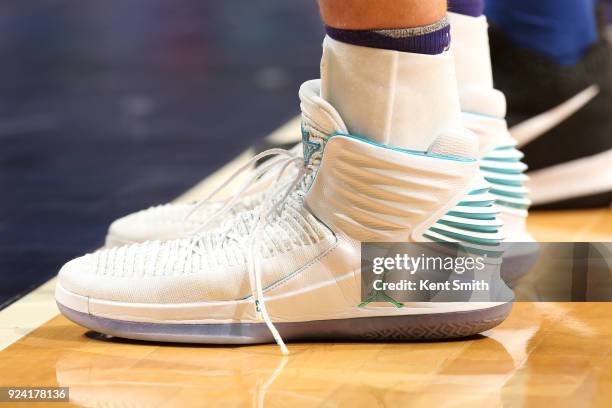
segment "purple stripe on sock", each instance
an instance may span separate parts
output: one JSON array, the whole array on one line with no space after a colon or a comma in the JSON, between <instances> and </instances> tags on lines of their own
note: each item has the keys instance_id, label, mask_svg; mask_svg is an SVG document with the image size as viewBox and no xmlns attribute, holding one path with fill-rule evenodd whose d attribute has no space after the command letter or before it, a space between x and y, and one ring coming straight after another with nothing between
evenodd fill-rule
<instances>
[{"instance_id":1,"label":"purple stripe on sock","mask_svg":"<svg viewBox=\"0 0 612 408\"><path fill-rule=\"evenodd\" d=\"M448 0L448 10L455 13L476 17L478 17L482 15L484 11L484 0Z\"/></svg>"},{"instance_id":2,"label":"purple stripe on sock","mask_svg":"<svg viewBox=\"0 0 612 408\"><path fill-rule=\"evenodd\" d=\"M357 30L344 30L326 26L326 31L329 36L334 39L342 42L365 47L394 50L397 51L433 55L442 53L450 47L450 26L447 25L434 31L412 36L390 36L383 33L390 30L365 31Z\"/></svg>"}]
</instances>

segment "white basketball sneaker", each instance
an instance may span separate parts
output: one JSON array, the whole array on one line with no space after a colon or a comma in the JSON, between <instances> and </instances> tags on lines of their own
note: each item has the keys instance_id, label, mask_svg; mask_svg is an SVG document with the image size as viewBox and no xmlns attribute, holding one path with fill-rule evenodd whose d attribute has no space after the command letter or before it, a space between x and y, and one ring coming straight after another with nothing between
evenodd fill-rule
<instances>
[{"instance_id":1,"label":"white basketball sneaker","mask_svg":"<svg viewBox=\"0 0 612 408\"><path fill-rule=\"evenodd\" d=\"M479 157L485 177L493 186L491 192L496 198L504 225L501 230L509 242L534 242L526 228L527 211L531 202L524 184L528 178L525 174L526 167L521 161L523 154L516 149L516 141L511 137L505 120L506 104L504 95L493 88L493 82L486 21L485 17L477 18L449 13L453 39L452 48L456 65L462 114L466 128L476 133L479 139ZM152 207L121 218L112 223L106 237L106 246L108 247L152 240L168 240L182 237L210 220L222 204L199 207L194 203L176 203ZM243 194L232 213L255 208L262 202L266 188L270 185L271 177L263 177L248 194ZM506 262L502 272L504 276L520 275L520 268L515 267L517 262ZM529 254L506 254L506 260L515 257L523 258ZM297 150L291 148L291 154L301 155L301 147ZM290 179L291 175L288 171L285 178ZM516 249L527 247L518 245Z\"/></svg>"},{"instance_id":2,"label":"white basketball sneaker","mask_svg":"<svg viewBox=\"0 0 612 408\"><path fill-rule=\"evenodd\" d=\"M476 159L478 150L476 136L461 127L440 129L437 133L415 143L426 143L431 147L420 152L390 146L352 136L337 110L320 96L318 81L307 82L301 88L304 156L292 181L272 186L257 209L233 215L214 230L167 242L155 241L102 250L70 261L61 269L55 294L61 313L78 324L106 334L135 339L188 342L245 344L277 341L286 352L282 339L351 339L392 340L445 338L474 335L500 324L511 311L511 303L502 302L409 303L400 308L373 303L360 308L360 243L367 241L425 242L452 236L479 243L499 243L502 238L495 228L481 229L481 225L499 226L492 200ZM283 167L298 160L286 159Z\"/></svg>"}]
</instances>

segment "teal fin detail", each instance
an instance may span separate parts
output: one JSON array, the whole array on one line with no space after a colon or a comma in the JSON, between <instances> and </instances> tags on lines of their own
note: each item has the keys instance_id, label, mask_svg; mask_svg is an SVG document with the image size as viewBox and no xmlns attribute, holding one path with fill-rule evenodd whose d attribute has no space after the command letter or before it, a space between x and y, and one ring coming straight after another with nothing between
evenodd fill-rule
<instances>
[{"instance_id":1,"label":"teal fin detail","mask_svg":"<svg viewBox=\"0 0 612 408\"><path fill-rule=\"evenodd\" d=\"M492 184L490 192L496 197L496 202L497 206L521 209L528 209L529 204L520 204L509 202L507 197L514 198L530 203L526 193L520 192L508 191L508 187L523 187L523 181L524 169L508 169L501 166L496 166L494 162L503 163L518 163L526 168L520 159L523 155L513 146L503 146L493 150L490 156L483 158L488 163L482 163L480 167L482 170L487 172L485 179ZM501 155L495 153L509 150L515 150L509 154Z\"/></svg>"},{"instance_id":2,"label":"teal fin detail","mask_svg":"<svg viewBox=\"0 0 612 408\"><path fill-rule=\"evenodd\" d=\"M461 201L455 206L453 211L450 211L446 214L460 219L451 221L443 219L437 221L438 224L453 227L457 231L450 231L434 226L430 227L428 231L424 236L436 242L453 242L457 241L462 244L484 246L496 246L500 244L499 228L496 226L487 226L479 225L474 220L495 220L498 215L491 213L491 207L494 206L495 200L488 199L489 195L489 188L482 188L466 193L474 199L470 201ZM463 208L467 209L465 212L456 211ZM467 211L469 207L470 212Z\"/></svg>"},{"instance_id":3,"label":"teal fin detail","mask_svg":"<svg viewBox=\"0 0 612 408\"><path fill-rule=\"evenodd\" d=\"M447 214L451 216L454 216L468 219L483 220L493 220L496 218L496 214L492 214L490 213L486 214L470 213L466 213L455 211L449 211Z\"/></svg>"}]
</instances>

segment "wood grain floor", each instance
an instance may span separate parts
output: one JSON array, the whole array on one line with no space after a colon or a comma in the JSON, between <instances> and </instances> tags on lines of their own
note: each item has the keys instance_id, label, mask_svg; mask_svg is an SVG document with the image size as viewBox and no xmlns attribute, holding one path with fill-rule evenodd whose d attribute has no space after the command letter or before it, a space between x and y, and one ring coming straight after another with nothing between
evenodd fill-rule
<instances>
[{"instance_id":1,"label":"wood grain floor","mask_svg":"<svg viewBox=\"0 0 612 408\"><path fill-rule=\"evenodd\" d=\"M182 407L195 406L250 407L427 407L448 406L452 407L499 406L539 407L546 404L555 407L612 406L612 303L516 303L508 321L477 338L447 342L389 344L373 343L291 343L291 355L283 359L275 345L236 347L184 346L108 339L79 327L59 315L0 353L0 386L70 386L71 405L98 407ZM539 240L561 240L612 239L612 209L574 212L532 214L530 221L530 229Z\"/></svg>"}]
</instances>

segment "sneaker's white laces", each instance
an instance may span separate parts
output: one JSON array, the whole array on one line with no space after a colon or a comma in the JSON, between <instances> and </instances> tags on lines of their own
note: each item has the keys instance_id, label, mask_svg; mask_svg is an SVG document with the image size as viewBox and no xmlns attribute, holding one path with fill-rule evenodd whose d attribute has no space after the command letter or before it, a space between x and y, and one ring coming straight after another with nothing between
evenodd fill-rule
<instances>
[{"instance_id":1,"label":"sneaker's white laces","mask_svg":"<svg viewBox=\"0 0 612 408\"><path fill-rule=\"evenodd\" d=\"M236 205L236 204L259 179L276 167L280 167L276 178L276 182L280 179L290 163L297 156L290 151L278 148L274 148L260 153L256 155L236 170L222 183L205 197L196 203L185 216L182 223L183 236L190 236L206 230L207 227L221 215L225 213ZM224 189L243 172L251 168L257 161L270 156L275 156L258 167L249 178L245 180L239 188L233 195L222 201L213 201L213 198ZM195 229L189 230L187 226L191 217L203 207L208 205L212 205L221 206L207 220L199 224Z\"/></svg>"},{"instance_id":2,"label":"sneaker's white laces","mask_svg":"<svg viewBox=\"0 0 612 408\"><path fill-rule=\"evenodd\" d=\"M282 338L270 318L266 306L263 292L261 272L259 258L261 241L261 237L265 227L285 201L290 194L302 179L307 169L306 165L301 167L291 184L287 186L285 191L279 200L275 200L273 195L269 195L260 208L254 228L250 236L248 244L248 263L249 279L258 317L262 318L279 346L283 354L289 354L288 350ZM302 163L303 159L300 156L291 160L295 163ZM253 282L255 286L253 289Z\"/></svg>"},{"instance_id":3,"label":"sneaker's white laces","mask_svg":"<svg viewBox=\"0 0 612 408\"><path fill-rule=\"evenodd\" d=\"M311 168L311 164L305 164L303 158L289 151L281 149L270 149L255 156L229 176L227 180L194 206L184 219L183 230L192 237L187 244L190 248L189 254L198 251L198 245L201 235L192 235L202 232L216 219L231 210L255 182L267 173L277 169L277 174L269 191L255 213L255 222L249 233L246 243L249 281L257 317L263 320L281 349L282 354L288 355L288 350L282 338L273 323L268 313L263 292L260 259L262 238L265 228L271 220L281 212L283 205L289 196L303 179L307 171ZM226 187L233 180L259 160L271 156L275 156L263 164L247 179L233 195L221 203L217 202L220 207L214 214L192 231L187 231L186 225L190 217L203 206L211 204L213 197ZM277 183L285 173L292 166L299 167L291 183ZM232 230L231 226L224 234Z\"/></svg>"}]
</instances>

